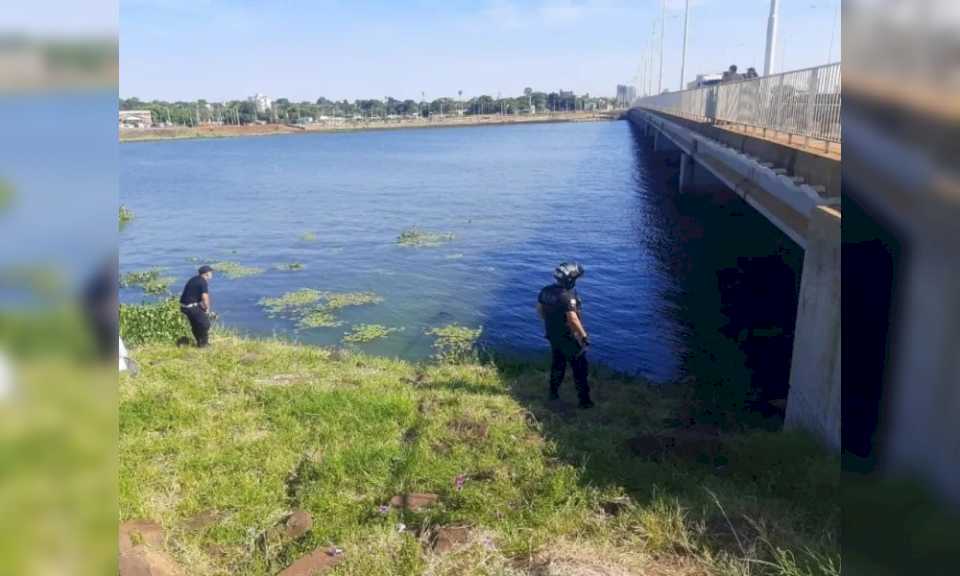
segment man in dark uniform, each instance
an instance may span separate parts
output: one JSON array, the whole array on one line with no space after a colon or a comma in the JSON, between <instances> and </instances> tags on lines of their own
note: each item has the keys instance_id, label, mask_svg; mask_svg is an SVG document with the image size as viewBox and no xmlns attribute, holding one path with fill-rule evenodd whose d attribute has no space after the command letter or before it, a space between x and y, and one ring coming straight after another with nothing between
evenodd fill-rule
<instances>
[{"instance_id":1,"label":"man in dark uniform","mask_svg":"<svg viewBox=\"0 0 960 576\"><path fill-rule=\"evenodd\" d=\"M589 339L582 323L581 301L575 287L576 280L585 273L583 267L576 263L563 263L554 270L555 283L542 289L538 297L537 309L545 325L546 337L551 345L552 361L549 385L549 396L552 401L559 398L559 387L564 377L567 363L571 365L581 408L590 408L594 405L590 398L590 391L588 381L588 364L586 356Z\"/></svg>"},{"instance_id":2,"label":"man in dark uniform","mask_svg":"<svg viewBox=\"0 0 960 576\"><path fill-rule=\"evenodd\" d=\"M210 266L204 265L199 268L198 275L191 278L186 284L180 298L181 311L185 314L190 323L198 347L206 347L208 343L208 335L210 327L211 303L208 290L208 282L213 276L213 270Z\"/></svg>"}]
</instances>

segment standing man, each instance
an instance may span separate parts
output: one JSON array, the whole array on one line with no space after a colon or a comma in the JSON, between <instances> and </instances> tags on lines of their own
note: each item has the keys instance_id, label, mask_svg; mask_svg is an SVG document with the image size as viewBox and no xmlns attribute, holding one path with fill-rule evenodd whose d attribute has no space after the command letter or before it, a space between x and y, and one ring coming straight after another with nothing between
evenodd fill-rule
<instances>
[{"instance_id":1,"label":"standing man","mask_svg":"<svg viewBox=\"0 0 960 576\"><path fill-rule=\"evenodd\" d=\"M582 323L581 301L575 287L576 280L585 273L583 267L576 263L563 263L554 270L555 283L545 287L539 292L537 310L545 325L546 337L551 345L552 361L549 385L549 399L554 400L559 398L559 389L564 377L567 363L571 364L579 400L579 408L586 409L593 407L588 381L588 364L586 356L589 340Z\"/></svg>"},{"instance_id":2,"label":"standing man","mask_svg":"<svg viewBox=\"0 0 960 576\"><path fill-rule=\"evenodd\" d=\"M181 311L185 314L189 322L198 347L202 348L208 346L208 335L210 327L211 304L208 289L208 282L213 276L213 269L207 265L202 265L198 271L198 275L191 278L186 284L180 298Z\"/></svg>"}]
</instances>

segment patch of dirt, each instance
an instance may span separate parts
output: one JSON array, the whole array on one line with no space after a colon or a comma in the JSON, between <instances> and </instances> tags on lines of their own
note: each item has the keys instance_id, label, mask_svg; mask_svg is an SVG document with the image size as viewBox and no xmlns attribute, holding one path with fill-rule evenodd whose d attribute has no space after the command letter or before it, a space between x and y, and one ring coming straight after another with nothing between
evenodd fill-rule
<instances>
[{"instance_id":1,"label":"patch of dirt","mask_svg":"<svg viewBox=\"0 0 960 576\"><path fill-rule=\"evenodd\" d=\"M609 516L618 516L633 506L633 503L631 499L627 497L619 497L605 500L600 503L602 510Z\"/></svg>"},{"instance_id":2,"label":"patch of dirt","mask_svg":"<svg viewBox=\"0 0 960 576\"><path fill-rule=\"evenodd\" d=\"M448 427L451 432L455 434L461 439L467 441L481 441L486 439L488 434L488 426L482 422L478 422L474 420L465 418L459 418L453 420L448 423Z\"/></svg>"},{"instance_id":3,"label":"patch of dirt","mask_svg":"<svg viewBox=\"0 0 960 576\"><path fill-rule=\"evenodd\" d=\"M125 522L120 525L118 530L119 538L119 552L128 551L137 546L141 545L156 548L162 548L165 540L165 535L162 527L158 524L150 520L139 519Z\"/></svg>"},{"instance_id":4,"label":"patch of dirt","mask_svg":"<svg viewBox=\"0 0 960 576\"><path fill-rule=\"evenodd\" d=\"M163 546L165 539L164 531L158 524L149 520L135 520L121 524L118 531L119 539L118 572L120 576L184 576L185 573L172 557L163 550Z\"/></svg>"},{"instance_id":5,"label":"patch of dirt","mask_svg":"<svg viewBox=\"0 0 960 576\"><path fill-rule=\"evenodd\" d=\"M185 574L171 556L164 552L145 547L138 547L133 550L119 555L118 562L118 570L119 576L181 576Z\"/></svg>"},{"instance_id":6,"label":"patch of dirt","mask_svg":"<svg viewBox=\"0 0 960 576\"><path fill-rule=\"evenodd\" d=\"M289 373L282 373L280 374L276 374L266 378L259 378L254 380L254 383L263 387L283 387L301 383L306 379L302 375Z\"/></svg>"},{"instance_id":7,"label":"patch of dirt","mask_svg":"<svg viewBox=\"0 0 960 576\"><path fill-rule=\"evenodd\" d=\"M517 567L531 576L706 576L707 572L692 561L670 556L622 555L611 550L580 543L558 542L548 549L521 563Z\"/></svg>"},{"instance_id":8,"label":"patch of dirt","mask_svg":"<svg viewBox=\"0 0 960 576\"><path fill-rule=\"evenodd\" d=\"M400 508L412 511L418 511L432 506L438 503L440 497L436 494L430 493L411 493L393 496L389 503L391 507Z\"/></svg>"},{"instance_id":9,"label":"patch of dirt","mask_svg":"<svg viewBox=\"0 0 960 576\"><path fill-rule=\"evenodd\" d=\"M332 569L343 560L344 556L339 550L327 548L318 548L309 554L297 560L278 574L278 576L318 576L326 573Z\"/></svg>"},{"instance_id":10,"label":"patch of dirt","mask_svg":"<svg viewBox=\"0 0 960 576\"><path fill-rule=\"evenodd\" d=\"M406 430L402 438L402 442L406 445L411 445L416 442L420 435L419 429L415 426Z\"/></svg>"},{"instance_id":11,"label":"patch of dirt","mask_svg":"<svg viewBox=\"0 0 960 576\"><path fill-rule=\"evenodd\" d=\"M208 510L199 513L186 519L183 523L183 527L187 530L193 532L202 531L216 524L228 514L214 510Z\"/></svg>"},{"instance_id":12,"label":"patch of dirt","mask_svg":"<svg viewBox=\"0 0 960 576\"><path fill-rule=\"evenodd\" d=\"M449 552L470 542L471 530L470 526L446 526L438 528L434 533L431 544L432 550L437 553L442 554Z\"/></svg>"},{"instance_id":13,"label":"patch of dirt","mask_svg":"<svg viewBox=\"0 0 960 576\"><path fill-rule=\"evenodd\" d=\"M293 540L300 538L312 529L313 525L313 519L311 513L301 510L297 510L288 516L284 523L284 536L286 539Z\"/></svg>"}]
</instances>

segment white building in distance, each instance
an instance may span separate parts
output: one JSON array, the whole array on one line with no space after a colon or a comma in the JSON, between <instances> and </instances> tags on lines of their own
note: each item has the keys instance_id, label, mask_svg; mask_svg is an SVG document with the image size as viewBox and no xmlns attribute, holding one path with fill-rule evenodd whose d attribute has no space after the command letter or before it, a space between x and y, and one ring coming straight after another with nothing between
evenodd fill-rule
<instances>
[{"instance_id":1,"label":"white building in distance","mask_svg":"<svg viewBox=\"0 0 960 576\"><path fill-rule=\"evenodd\" d=\"M249 99L254 103L258 113L264 113L272 108L273 101L268 97L259 93Z\"/></svg>"}]
</instances>

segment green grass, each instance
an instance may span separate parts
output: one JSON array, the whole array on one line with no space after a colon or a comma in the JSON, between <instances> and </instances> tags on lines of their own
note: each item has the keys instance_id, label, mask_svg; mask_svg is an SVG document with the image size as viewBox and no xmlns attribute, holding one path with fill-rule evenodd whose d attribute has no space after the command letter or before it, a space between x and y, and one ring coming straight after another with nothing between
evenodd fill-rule
<instances>
[{"instance_id":1,"label":"green grass","mask_svg":"<svg viewBox=\"0 0 960 576\"><path fill-rule=\"evenodd\" d=\"M211 349L177 348L171 344L148 344L133 350L142 373L120 377L120 507L122 519L151 518L168 531L167 549L193 574L272 575L314 547L336 545L345 550L345 560L332 574L374 576L392 574L630 574L807 575L839 573L839 465L804 438L789 434L757 433L716 438L719 447L702 453L687 448L658 460L631 452L625 441L639 434L664 432L681 396L623 376L593 371L595 410L574 410L572 385L562 387L565 405L545 405L546 363L476 362L416 364L337 350L216 335ZM290 511L304 508L314 516L314 528L300 541L258 546L256 542ZM428 535L432 527L470 525L471 535L464 547L445 555L431 551ZM405 492L438 493L440 504L425 511L379 510L392 496ZM213 511L219 518L206 528L190 528L190 518ZM605 503L617 500L623 509L617 514L604 512Z\"/></svg>"}]
</instances>

